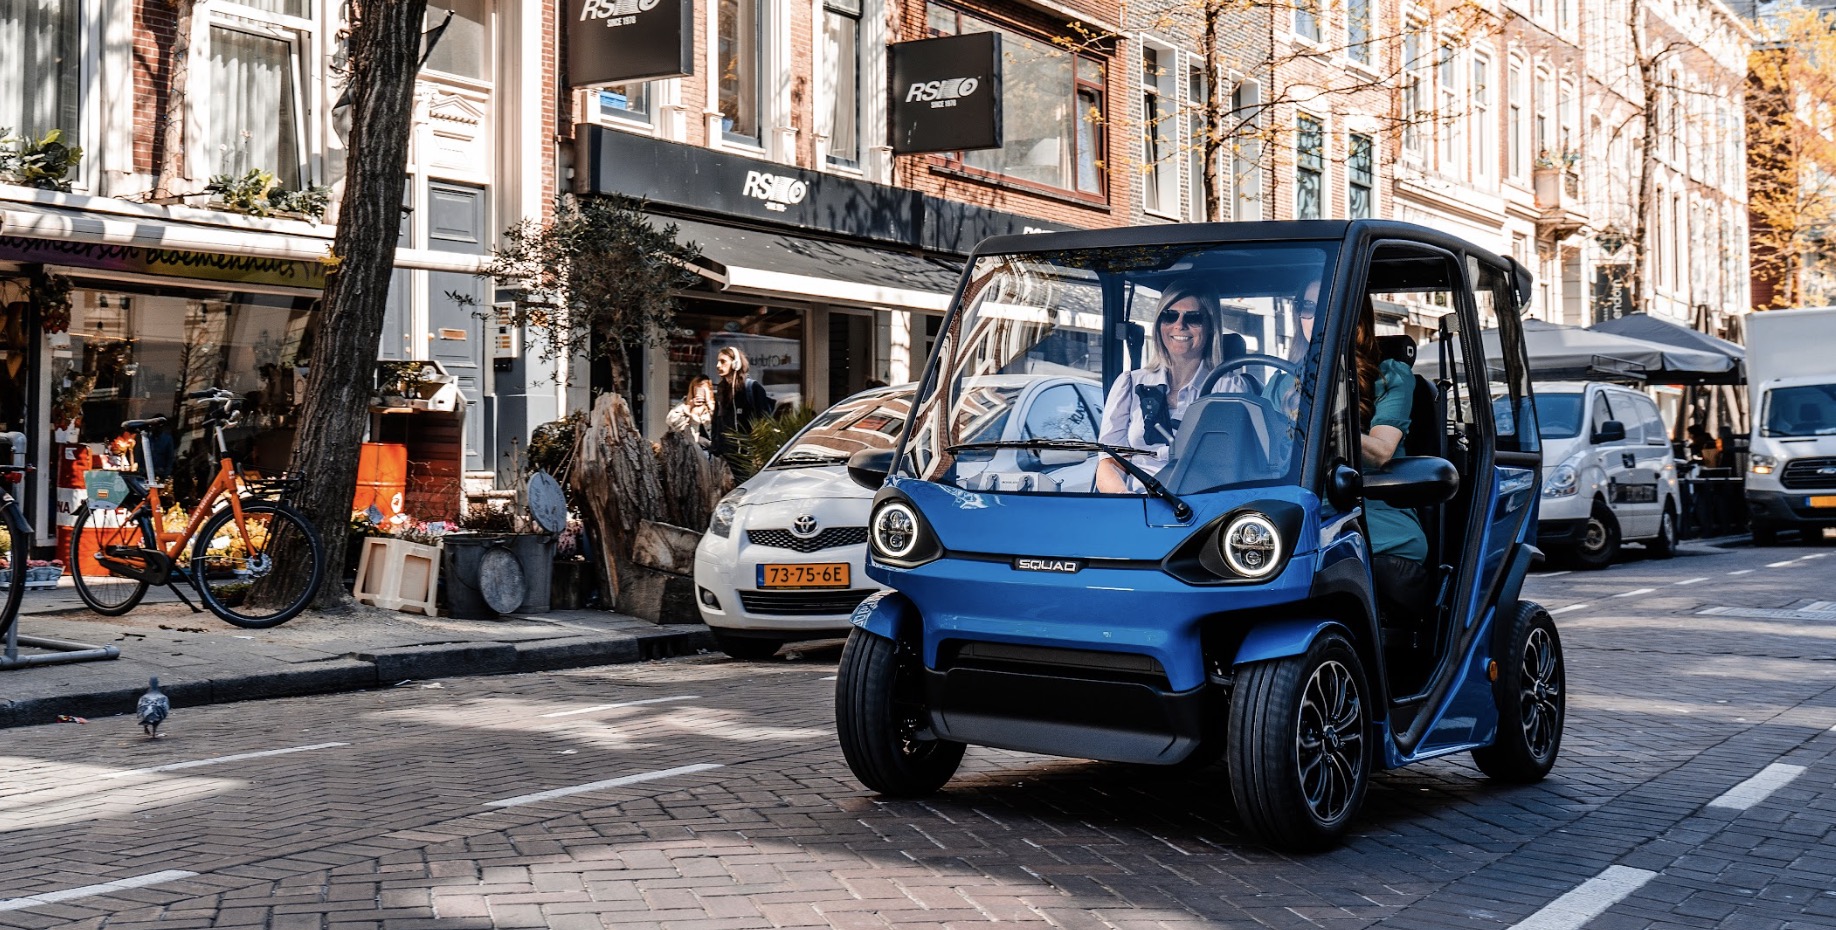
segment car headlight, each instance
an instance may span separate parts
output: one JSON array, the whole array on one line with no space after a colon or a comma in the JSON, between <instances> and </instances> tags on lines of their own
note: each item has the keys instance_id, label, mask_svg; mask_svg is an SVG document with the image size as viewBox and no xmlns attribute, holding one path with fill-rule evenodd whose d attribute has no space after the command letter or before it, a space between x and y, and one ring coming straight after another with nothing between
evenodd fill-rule
<instances>
[{"instance_id":1,"label":"car headlight","mask_svg":"<svg viewBox=\"0 0 1836 930\"><path fill-rule=\"evenodd\" d=\"M1757 454L1750 456L1749 462L1751 471L1756 474L1765 475L1771 474L1781 465L1780 458L1769 455Z\"/></svg>"},{"instance_id":2,"label":"car headlight","mask_svg":"<svg viewBox=\"0 0 1836 930\"><path fill-rule=\"evenodd\" d=\"M708 529L708 533L724 538L729 536L737 513L737 509L746 492L744 488L737 488L722 498L717 504L713 512Z\"/></svg>"},{"instance_id":3,"label":"car headlight","mask_svg":"<svg viewBox=\"0 0 1836 930\"><path fill-rule=\"evenodd\" d=\"M1545 498L1559 498L1575 495L1578 490L1578 472L1571 464L1563 463L1553 469L1545 483L1542 493Z\"/></svg>"},{"instance_id":4,"label":"car headlight","mask_svg":"<svg viewBox=\"0 0 1836 930\"><path fill-rule=\"evenodd\" d=\"M920 529L918 518L911 506L901 501L894 500L881 505L874 513L871 525L871 539L876 555L893 560L902 560L911 556L918 548Z\"/></svg>"},{"instance_id":5,"label":"car headlight","mask_svg":"<svg viewBox=\"0 0 1836 930\"><path fill-rule=\"evenodd\" d=\"M1231 570L1247 578L1260 578L1272 573L1281 562L1282 542L1278 529L1270 518L1260 513L1251 512L1235 517L1218 538L1219 553Z\"/></svg>"}]
</instances>

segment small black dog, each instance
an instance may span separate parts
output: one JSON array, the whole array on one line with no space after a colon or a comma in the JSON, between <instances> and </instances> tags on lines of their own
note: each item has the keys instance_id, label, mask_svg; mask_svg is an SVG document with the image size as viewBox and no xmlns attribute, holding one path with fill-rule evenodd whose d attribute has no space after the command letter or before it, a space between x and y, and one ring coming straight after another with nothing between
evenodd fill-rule
<instances>
[{"instance_id":1,"label":"small black dog","mask_svg":"<svg viewBox=\"0 0 1836 930\"><path fill-rule=\"evenodd\" d=\"M1142 414L1144 445L1151 446L1170 444L1180 424L1171 418L1167 385L1136 384L1135 389L1138 405Z\"/></svg>"}]
</instances>

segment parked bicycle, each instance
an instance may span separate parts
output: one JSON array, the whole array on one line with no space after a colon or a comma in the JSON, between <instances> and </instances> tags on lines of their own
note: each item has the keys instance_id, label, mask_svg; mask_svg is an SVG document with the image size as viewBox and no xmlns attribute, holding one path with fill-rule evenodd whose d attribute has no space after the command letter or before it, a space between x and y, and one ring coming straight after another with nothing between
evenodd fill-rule
<instances>
[{"instance_id":1,"label":"parked bicycle","mask_svg":"<svg viewBox=\"0 0 1836 930\"><path fill-rule=\"evenodd\" d=\"M75 589L85 603L100 614L118 616L134 608L154 584L168 587L194 611L198 609L177 585L181 580L193 586L210 612L243 629L275 627L300 613L316 593L324 575L324 547L314 527L288 500L300 487L299 478L246 479L224 440L223 429L240 421L241 396L222 389L189 393L188 400L208 408L203 426L213 439L218 463L215 476L181 531L171 532L164 527L165 512L153 465L151 435L167 423L166 417L129 421L121 426L139 448L140 471L91 470L86 477L89 499L76 518L69 557Z\"/></svg>"},{"instance_id":2,"label":"parked bicycle","mask_svg":"<svg viewBox=\"0 0 1836 930\"><path fill-rule=\"evenodd\" d=\"M32 544L31 530L17 501L11 492L11 486L21 480L28 470L25 460L26 438L22 432L0 433L0 451L11 451L8 463L0 466L0 643L18 618L30 564L29 556Z\"/></svg>"}]
</instances>

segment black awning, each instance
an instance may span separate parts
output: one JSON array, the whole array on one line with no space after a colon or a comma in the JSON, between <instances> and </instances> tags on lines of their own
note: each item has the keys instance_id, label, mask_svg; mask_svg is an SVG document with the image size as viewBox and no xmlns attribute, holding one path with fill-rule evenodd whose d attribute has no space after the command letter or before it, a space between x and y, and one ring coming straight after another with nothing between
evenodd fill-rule
<instances>
[{"instance_id":1,"label":"black awning","mask_svg":"<svg viewBox=\"0 0 1836 930\"><path fill-rule=\"evenodd\" d=\"M695 243L703 253L703 265L716 277L725 278L727 290L833 303L931 310L945 309L961 274L961 266L912 254L781 233L726 226L709 222L652 215L655 225L675 224L679 241Z\"/></svg>"}]
</instances>

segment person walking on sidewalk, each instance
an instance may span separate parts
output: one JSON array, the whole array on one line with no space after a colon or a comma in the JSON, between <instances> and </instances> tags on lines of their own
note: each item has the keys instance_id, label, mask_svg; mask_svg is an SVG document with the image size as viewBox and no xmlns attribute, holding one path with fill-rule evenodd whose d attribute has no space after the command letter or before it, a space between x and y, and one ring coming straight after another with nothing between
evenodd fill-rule
<instances>
[{"instance_id":1,"label":"person walking on sidewalk","mask_svg":"<svg viewBox=\"0 0 1836 930\"><path fill-rule=\"evenodd\" d=\"M735 345L721 348L716 359L718 378L715 394L712 449L715 455L731 458L738 450L737 437L748 433L754 420L773 413L773 401L758 380L748 377L750 365L745 353Z\"/></svg>"}]
</instances>

